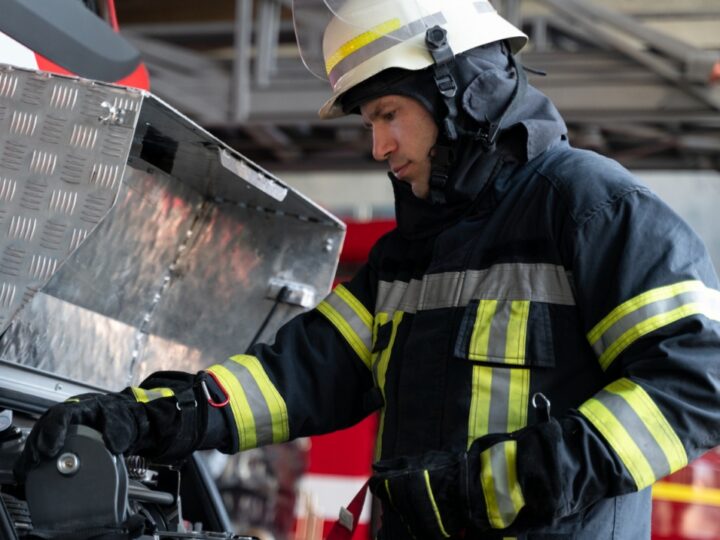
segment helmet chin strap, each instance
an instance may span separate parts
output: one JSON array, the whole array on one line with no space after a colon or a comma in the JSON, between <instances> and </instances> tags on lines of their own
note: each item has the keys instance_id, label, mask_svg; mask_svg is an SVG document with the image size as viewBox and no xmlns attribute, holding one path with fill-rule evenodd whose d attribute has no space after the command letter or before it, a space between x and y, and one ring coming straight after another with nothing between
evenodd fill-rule
<instances>
[{"instance_id":1,"label":"helmet chin strap","mask_svg":"<svg viewBox=\"0 0 720 540\"><path fill-rule=\"evenodd\" d=\"M431 151L431 170L429 182L429 199L432 204L443 204L447 201L446 194L450 169L455 158L453 147L453 142L458 141L458 133L456 121L457 115L457 108L455 100L457 92L457 85L453 73L455 66L454 54L447 41L447 33L445 29L437 25L427 30L425 39L428 49L434 60L433 75L436 86L444 101L448 113L443 120L438 140Z\"/></svg>"},{"instance_id":2,"label":"helmet chin strap","mask_svg":"<svg viewBox=\"0 0 720 540\"><path fill-rule=\"evenodd\" d=\"M494 151L498 135L505 120L518 106L523 100L527 86L527 76L521 65L516 62L513 55L509 54L509 61L516 74L516 83L511 98L500 116L496 121L486 118L486 122L475 132L464 130L457 123L458 112L456 98L458 88L454 75L455 67L455 56L447 41L447 31L437 24L426 31L426 45L434 61L433 76L438 91L442 97L447 110L437 141L431 151L431 164L429 200L432 204L443 204L447 202L447 194L449 190L449 174L456 157L454 148L460 136L468 136L479 142L485 154Z\"/></svg>"}]
</instances>

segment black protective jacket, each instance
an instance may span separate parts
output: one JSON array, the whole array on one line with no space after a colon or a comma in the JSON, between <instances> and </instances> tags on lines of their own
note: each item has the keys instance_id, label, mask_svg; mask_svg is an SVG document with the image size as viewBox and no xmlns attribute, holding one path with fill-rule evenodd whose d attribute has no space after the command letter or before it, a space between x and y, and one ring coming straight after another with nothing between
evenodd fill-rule
<instances>
[{"instance_id":1,"label":"black protective jacket","mask_svg":"<svg viewBox=\"0 0 720 540\"><path fill-rule=\"evenodd\" d=\"M465 538L649 539L650 485L720 442L720 295L717 278L704 246L691 229L659 199L617 163L596 154L571 148L564 138L564 124L548 101L531 87L494 152L479 152L466 145L455 169L455 192L441 209L412 198L405 186L395 182L399 227L377 242L365 267L350 282L339 286L316 308L283 326L273 345L262 345L211 369L230 391L234 422L233 448L240 449L345 428L378 408L381 412L375 459L419 455L432 450L463 451L475 440L493 433L514 433L512 443L496 453L480 479L492 531L469 531ZM482 68L462 98L464 113L477 119L493 105L485 98L513 77L469 59ZM384 508L382 538L396 540L410 537L392 508ZM551 420L531 403L537 393L551 401Z\"/></svg>"},{"instance_id":2,"label":"black protective jacket","mask_svg":"<svg viewBox=\"0 0 720 540\"><path fill-rule=\"evenodd\" d=\"M281 330L273 346L256 346L251 357L237 357L222 368L242 384L234 384L240 448L333 430L353 424L378 406L382 407L377 458L417 454L432 450L459 451L484 434L519 431L516 453L496 472L495 525L530 523L532 529L564 534L569 538L649 538L650 485L719 442L720 292L708 255L695 234L668 207L615 162L560 142L525 164L508 163L490 180L479 203L465 217L431 238L409 241L396 230L378 241L365 268L350 282L340 286L316 309L291 321ZM546 422L531 405L532 396L539 391L551 401L553 422ZM384 538L405 538L404 528L386 508ZM499 533L498 538L528 533L522 528ZM480 533L465 538L493 538ZM543 538L537 531L526 538Z\"/></svg>"}]
</instances>

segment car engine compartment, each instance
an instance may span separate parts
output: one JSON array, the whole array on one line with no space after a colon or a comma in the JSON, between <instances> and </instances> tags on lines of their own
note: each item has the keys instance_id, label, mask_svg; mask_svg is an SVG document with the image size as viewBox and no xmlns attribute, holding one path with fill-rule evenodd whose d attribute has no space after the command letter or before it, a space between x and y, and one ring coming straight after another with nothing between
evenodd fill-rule
<instances>
[{"instance_id":1,"label":"car engine compartment","mask_svg":"<svg viewBox=\"0 0 720 540\"><path fill-rule=\"evenodd\" d=\"M248 536L240 536L230 532L229 521L218 492L201 459L196 455L185 462L171 465L152 463L139 456L114 456L106 448L99 433L85 426L71 426L65 445L56 458L44 461L29 473L23 483L18 483L13 473L13 466L22 449L32 423L32 416L5 409L0 414L0 537L7 540L120 540L129 539L152 540L166 539L229 540L253 540Z\"/></svg>"}]
</instances>

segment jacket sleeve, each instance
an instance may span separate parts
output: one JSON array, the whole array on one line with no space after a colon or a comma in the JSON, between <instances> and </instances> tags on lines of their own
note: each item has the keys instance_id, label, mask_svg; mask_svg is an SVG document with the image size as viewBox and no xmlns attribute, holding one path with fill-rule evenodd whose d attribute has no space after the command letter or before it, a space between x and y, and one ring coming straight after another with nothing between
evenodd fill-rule
<instances>
[{"instance_id":1,"label":"jacket sleeve","mask_svg":"<svg viewBox=\"0 0 720 540\"><path fill-rule=\"evenodd\" d=\"M367 265L350 282L338 285L315 309L294 318L280 329L273 344L257 344L246 354L233 356L224 363L212 366L208 370L229 395L230 422L234 440L233 450L242 450L266 444L283 442L293 438L332 431L352 425L371 412L372 406L366 395L373 387L369 366L374 295L374 272Z\"/></svg>"},{"instance_id":2,"label":"jacket sleeve","mask_svg":"<svg viewBox=\"0 0 720 540\"><path fill-rule=\"evenodd\" d=\"M705 248L695 233L658 198L642 187L636 186L586 213L583 220L575 222L571 245L576 302L589 345L606 376L604 388L573 410L551 420L513 433L512 439L501 444L516 455L515 507L520 513L494 522L499 529L517 517L516 524L548 524L563 516L578 512L600 499L642 490L661 478L685 466L691 460L720 443L720 303L717 278Z\"/></svg>"}]
</instances>

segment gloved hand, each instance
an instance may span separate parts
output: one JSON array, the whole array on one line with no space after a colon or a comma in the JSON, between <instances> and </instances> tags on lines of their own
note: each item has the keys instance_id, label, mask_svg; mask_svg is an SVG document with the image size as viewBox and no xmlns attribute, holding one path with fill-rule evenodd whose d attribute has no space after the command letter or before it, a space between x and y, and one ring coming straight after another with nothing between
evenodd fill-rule
<instances>
[{"instance_id":1,"label":"gloved hand","mask_svg":"<svg viewBox=\"0 0 720 540\"><path fill-rule=\"evenodd\" d=\"M140 390L128 388L119 393L82 395L51 407L36 423L25 444L23 452L15 465L15 476L22 481L26 473L43 459L55 457L63 447L69 426L76 424L86 425L100 432L107 447L114 454L139 454L163 461L173 461L187 457L196 449L212 447L232 451L232 448L222 448L232 439L227 432L222 410L211 408L201 386L203 382L215 399L221 394L214 381L205 372L195 375L173 372L158 372L141 383ZM163 392L144 391L163 387ZM148 400L148 394L158 398Z\"/></svg>"},{"instance_id":2,"label":"gloved hand","mask_svg":"<svg viewBox=\"0 0 720 540\"><path fill-rule=\"evenodd\" d=\"M370 490L382 501L394 509L400 516L406 526L417 540L455 538L471 525L477 530L486 530L493 527L489 518L481 476L483 463L489 466L488 459L493 445L504 451L503 444L511 438L508 434L486 436L475 441L467 452L452 453L446 452L430 452L416 457L391 459L378 462L374 465L375 473L370 480Z\"/></svg>"}]
</instances>

